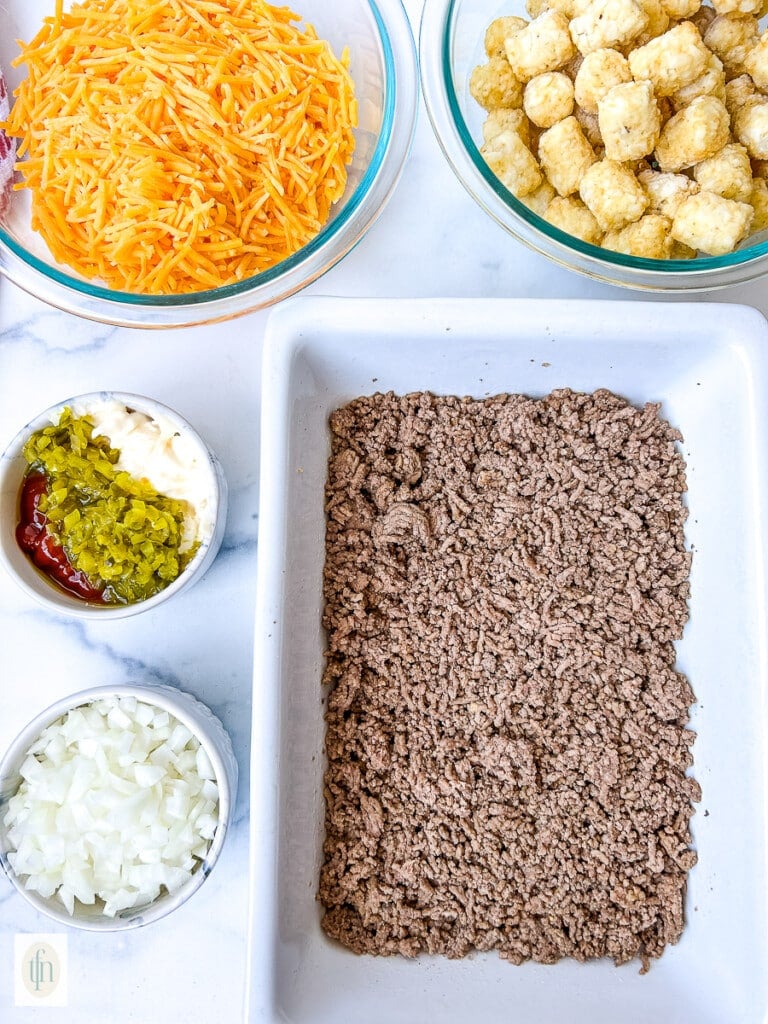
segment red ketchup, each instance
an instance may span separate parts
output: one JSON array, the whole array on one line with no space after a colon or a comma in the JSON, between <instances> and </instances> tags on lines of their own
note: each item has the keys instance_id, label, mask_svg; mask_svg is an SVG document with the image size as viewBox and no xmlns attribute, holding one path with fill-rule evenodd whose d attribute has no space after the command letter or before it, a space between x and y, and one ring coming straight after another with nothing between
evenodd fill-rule
<instances>
[{"instance_id":1,"label":"red ketchup","mask_svg":"<svg viewBox=\"0 0 768 1024\"><path fill-rule=\"evenodd\" d=\"M39 569L53 580L63 589L85 600L104 603L102 591L93 587L85 574L72 566L63 547L56 542L48 531L48 519L38 506L41 496L46 493L48 484L47 477L41 473L31 473L26 476L22 489L20 504L20 520L16 529L16 539L19 546L32 560Z\"/></svg>"}]
</instances>

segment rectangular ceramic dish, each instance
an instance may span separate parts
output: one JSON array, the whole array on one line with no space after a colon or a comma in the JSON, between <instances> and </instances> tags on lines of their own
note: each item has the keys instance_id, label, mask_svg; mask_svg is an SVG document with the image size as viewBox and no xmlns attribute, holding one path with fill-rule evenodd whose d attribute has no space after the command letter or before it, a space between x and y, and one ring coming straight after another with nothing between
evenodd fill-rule
<instances>
[{"instance_id":1,"label":"rectangular ceramic dish","mask_svg":"<svg viewBox=\"0 0 768 1024\"><path fill-rule=\"evenodd\" d=\"M270 316L264 358L259 566L253 698L252 855L249 1021L319 1024L759 1024L768 1013L768 917L766 905L766 628L765 555L768 446L768 325L758 312L736 305L511 301L309 299L287 302ZM689 486L688 540L694 552L690 620L679 648L679 666L691 679L698 701L693 713L695 773L704 793L692 824L699 861L690 876L683 938L641 977L635 964L616 969L611 962L509 965L490 952L461 960L358 957L326 939L320 928L321 908L315 898L323 835L323 745L321 581L324 552L323 491L329 447L328 412L357 395L393 389L398 394L421 389L478 397L505 391L541 395L564 385L581 391L607 387L637 403L660 399L664 414L683 431Z\"/></svg>"}]
</instances>

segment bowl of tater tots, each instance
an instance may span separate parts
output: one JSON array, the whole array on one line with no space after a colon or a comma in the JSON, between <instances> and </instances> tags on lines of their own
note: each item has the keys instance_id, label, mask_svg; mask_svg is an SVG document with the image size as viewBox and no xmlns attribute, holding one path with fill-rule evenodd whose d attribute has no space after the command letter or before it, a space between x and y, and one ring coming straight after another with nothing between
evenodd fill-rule
<instances>
[{"instance_id":1,"label":"bowl of tater tots","mask_svg":"<svg viewBox=\"0 0 768 1024\"><path fill-rule=\"evenodd\" d=\"M422 83L430 119L444 153L467 190L494 219L514 237L557 262L592 277L632 287L656 290L708 289L756 279L768 270L768 31L761 21L767 0L426 0L420 34Z\"/></svg>"}]
</instances>

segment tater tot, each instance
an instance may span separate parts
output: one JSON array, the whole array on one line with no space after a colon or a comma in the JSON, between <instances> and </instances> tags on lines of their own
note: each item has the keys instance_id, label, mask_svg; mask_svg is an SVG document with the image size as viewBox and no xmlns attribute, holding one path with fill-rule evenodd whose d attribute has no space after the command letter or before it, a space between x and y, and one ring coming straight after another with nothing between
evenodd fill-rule
<instances>
[{"instance_id":1,"label":"tater tot","mask_svg":"<svg viewBox=\"0 0 768 1024\"><path fill-rule=\"evenodd\" d=\"M556 194L554 189L550 183L544 178L537 189L522 198L522 202L527 206L535 213L544 219L548 206Z\"/></svg>"},{"instance_id":2,"label":"tater tot","mask_svg":"<svg viewBox=\"0 0 768 1024\"><path fill-rule=\"evenodd\" d=\"M559 69L570 60L574 53L574 48L566 19L560 12L547 10L523 29L509 37L506 42L506 53L509 64L515 76L524 83L542 73Z\"/></svg>"},{"instance_id":3,"label":"tater tot","mask_svg":"<svg viewBox=\"0 0 768 1024\"><path fill-rule=\"evenodd\" d=\"M745 74L745 60L758 40L758 22L752 15L733 14L717 15L706 30L703 41L708 48L722 61L728 79Z\"/></svg>"},{"instance_id":4,"label":"tater tot","mask_svg":"<svg viewBox=\"0 0 768 1024\"><path fill-rule=\"evenodd\" d=\"M658 96L670 96L679 89L695 81L704 71L710 55L694 25L690 22L682 22L628 55L628 61L635 80L650 80Z\"/></svg>"},{"instance_id":5,"label":"tater tot","mask_svg":"<svg viewBox=\"0 0 768 1024\"><path fill-rule=\"evenodd\" d=\"M607 92L616 85L632 81L632 74L626 57L615 49L603 48L589 53L584 57L574 81L575 99L576 103L589 113L597 113L598 103Z\"/></svg>"},{"instance_id":6,"label":"tater tot","mask_svg":"<svg viewBox=\"0 0 768 1024\"><path fill-rule=\"evenodd\" d=\"M699 187L697 183L685 175L661 172L650 169L641 171L638 175L638 180L645 189L650 201L648 209L649 213L659 214L673 220L680 205L685 198L699 191Z\"/></svg>"},{"instance_id":7,"label":"tater tot","mask_svg":"<svg viewBox=\"0 0 768 1024\"><path fill-rule=\"evenodd\" d=\"M585 137L579 124L575 117L570 116L542 133L539 139L538 152L541 168L549 181L562 197L577 192L584 173L596 160L593 149Z\"/></svg>"},{"instance_id":8,"label":"tater tot","mask_svg":"<svg viewBox=\"0 0 768 1024\"><path fill-rule=\"evenodd\" d=\"M751 232L757 232L762 231L768 228L768 182L760 178L753 180L753 186L749 200L754 212L753 220L751 226Z\"/></svg>"},{"instance_id":9,"label":"tater tot","mask_svg":"<svg viewBox=\"0 0 768 1024\"><path fill-rule=\"evenodd\" d=\"M584 55L601 48L615 48L629 43L648 27L648 17L640 5L633 0L591 0L582 13L573 18L570 23L570 33L577 48Z\"/></svg>"},{"instance_id":10,"label":"tater tot","mask_svg":"<svg viewBox=\"0 0 768 1024\"><path fill-rule=\"evenodd\" d=\"M733 118L737 110L745 106L747 102L756 96L756 89L754 83L748 74L743 74L727 82L725 88L725 104L731 118Z\"/></svg>"},{"instance_id":11,"label":"tater tot","mask_svg":"<svg viewBox=\"0 0 768 1024\"><path fill-rule=\"evenodd\" d=\"M573 196L562 197L556 195L551 201L545 213L545 220L566 233L579 238L586 242L596 245L600 243L603 232L594 216L581 200Z\"/></svg>"},{"instance_id":12,"label":"tater tot","mask_svg":"<svg viewBox=\"0 0 768 1024\"><path fill-rule=\"evenodd\" d=\"M757 14L760 10L762 6L763 0L712 0L712 5L718 14L738 13L745 14Z\"/></svg>"},{"instance_id":13,"label":"tater tot","mask_svg":"<svg viewBox=\"0 0 768 1024\"><path fill-rule=\"evenodd\" d=\"M530 148L531 139L530 132L530 125L526 116L521 109L507 108L498 108L490 111L483 125L483 138L485 143L490 143L499 135L511 130L517 133L525 145Z\"/></svg>"},{"instance_id":14,"label":"tater tot","mask_svg":"<svg viewBox=\"0 0 768 1024\"><path fill-rule=\"evenodd\" d=\"M764 32L747 54L744 60L745 69L758 89L763 92L768 92L768 32Z\"/></svg>"},{"instance_id":15,"label":"tater tot","mask_svg":"<svg viewBox=\"0 0 768 1024\"><path fill-rule=\"evenodd\" d=\"M693 174L701 189L719 194L725 198L749 203L752 190L752 170L749 156L745 147L737 143L729 143L710 158L694 166Z\"/></svg>"},{"instance_id":16,"label":"tater tot","mask_svg":"<svg viewBox=\"0 0 768 1024\"><path fill-rule=\"evenodd\" d=\"M515 131L509 131L496 137L492 143L484 145L480 151L491 170L510 192L517 197L523 197L534 191L541 183L542 177L539 167L533 155Z\"/></svg>"},{"instance_id":17,"label":"tater tot","mask_svg":"<svg viewBox=\"0 0 768 1024\"><path fill-rule=\"evenodd\" d=\"M703 96L694 100L690 106L677 113L663 126L656 149L656 157L661 171L680 171L708 158L722 148L730 140L730 118L722 101L712 96Z\"/></svg>"},{"instance_id":18,"label":"tater tot","mask_svg":"<svg viewBox=\"0 0 768 1024\"><path fill-rule=\"evenodd\" d=\"M633 256L654 259L669 259L674 241L670 234L671 222L667 217L657 214L646 214L636 221L619 230L606 233L602 241L603 248Z\"/></svg>"},{"instance_id":19,"label":"tater tot","mask_svg":"<svg viewBox=\"0 0 768 1024\"><path fill-rule=\"evenodd\" d=\"M485 34L484 43L486 54L490 57L496 57L500 56L506 58L505 39L525 27L528 23L526 19L514 16L504 16L496 19L490 24Z\"/></svg>"},{"instance_id":20,"label":"tater tot","mask_svg":"<svg viewBox=\"0 0 768 1024\"><path fill-rule=\"evenodd\" d=\"M572 114L574 102L574 87L572 81L563 72L546 72L530 80L525 86L523 98L523 109L532 123L543 128L548 128Z\"/></svg>"},{"instance_id":21,"label":"tater tot","mask_svg":"<svg viewBox=\"0 0 768 1024\"><path fill-rule=\"evenodd\" d=\"M503 57L492 57L487 64L476 67L471 73L469 85L471 95L480 106L489 111L498 108L518 108L522 106L523 86L515 76L507 60Z\"/></svg>"},{"instance_id":22,"label":"tater tot","mask_svg":"<svg viewBox=\"0 0 768 1024\"><path fill-rule=\"evenodd\" d=\"M734 134L739 142L745 146L750 156L756 159L768 159L768 98L752 98L742 107L735 111L732 121Z\"/></svg>"},{"instance_id":23,"label":"tater tot","mask_svg":"<svg viewBox=\"0 0 768 1024\"><path fill-rule=\"evenodd\" d=\"M642 45L666 32L670 23L670 18L660 0L636 0L646 15L648 20L646 27L632 42L632 46Z\"/></svg>"},{"instance_id":24,"label":"tater tot","mask_svg":"<svg viewBox=\"0 0 768 1024\"><path fill-rule=\"evenodd\" d=\"M669 16L672 20L679 21L693 19L698 13L701 8L701 4L700 0L661 0L663 6Z\"/></svg>"},{"instance_id":25,"label":"tater tot","mask_svg":"<svg viewBox=\"0 0 768 1024\"><path fill-rule=\"evenodd\" d=\"M640 218L645 211L649 203L648 197L634 174L620 163L604 158L590 167L583 176L579 190L581 198L593 214L603 231L616 230Z\"/></svg>"},{"instance_id":26,"label":"tater tot","mask_svg":"<svg viewBox=\"0 0 768 1024\"><path fill-rule=\"evenodd\" d=\"M697 79L673 93L671 99L675 112L680 110L687 106L699 96L712 95L725 102L726 98L726 85L724 68L718 57L710 53L705 69Z\"/></svg>"},{"instance_id":27,"label":"tater tot","mask_svg":"<svg viewBox=\"0 0 768 1024\"><path fill-rule=\"evenodd\" d=\"M680 206L672 224L671 234L674 239L705 254L717 256L732 252L741 240L747 236L755 212L751 205L726 199L714 193L701 191L685 200Z\"/></svg>"},{"instance_id":28,"label":"tater tot","mask_svg":"<svg viewBox=\"0 0 768 1024\"><path fill-rule=\"evenodd\" d=\"M652 153L656 146L661 131L661 117L650 81L641 81L615 85L600 101L598 107L598 120L607 158L621 162L637 161Z\"/></svg>"}]
</instances>

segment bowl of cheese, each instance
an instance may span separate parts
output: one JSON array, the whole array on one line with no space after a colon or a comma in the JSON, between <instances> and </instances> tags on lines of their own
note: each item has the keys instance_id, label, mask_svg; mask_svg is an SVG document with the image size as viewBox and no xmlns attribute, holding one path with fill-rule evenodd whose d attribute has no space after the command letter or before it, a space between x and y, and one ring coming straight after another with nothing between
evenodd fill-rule
<instances>
[{"instance_id":1,"label":"bowl of cheese","mask_svg":"<svg viewBox=\"0 0 768 1024\"><path fill-rule=\"evenodd\" d=\"M768 41L758 0L515 0L469 3L464 0L425 0L420 37L421 78L428 112L440 145L461 182L486 212L513 237L559 264L596 279L645 290L668 291L704 290L749 281L764 275L768 256Z\"/></svg>"},{"instance_id":2,"label":"bowl of cheese","mask_svg":"<svg viewBox=\"0 0 768 1024\"><path fill-rule=\"evenodd\" d=\"M0 207L0 273L48 303L89 318L125 326L166 327L218 321L263 308L301 289L324 273L352 248L380 213L400 177L413 134L417 96L416 49L401 1L341 0L333 5L307 0L296 11L263 2L165 0L148 8L137 0L33 0L28 5L12 0L4 14L6 30L0 43L0 64L7 78L7 114L0 94L0 157L15 149L15 175Z\"/></svg>"}]
</instances>

